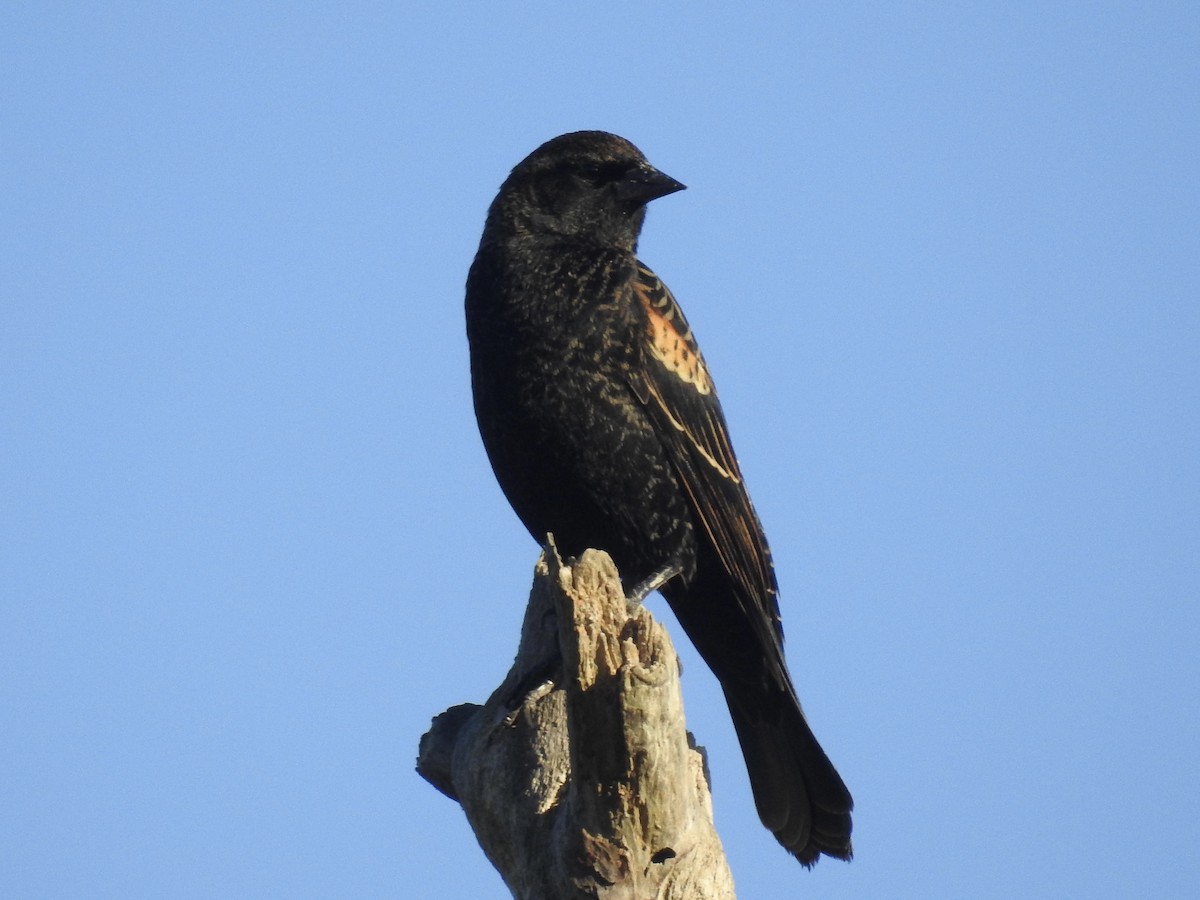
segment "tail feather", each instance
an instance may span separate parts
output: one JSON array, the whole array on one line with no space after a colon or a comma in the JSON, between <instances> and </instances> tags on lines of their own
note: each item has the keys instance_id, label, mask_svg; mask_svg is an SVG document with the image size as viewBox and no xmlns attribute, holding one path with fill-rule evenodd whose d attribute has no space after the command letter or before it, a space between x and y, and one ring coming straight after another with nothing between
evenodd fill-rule
<instances>
[{"instance_id":1,"label":"tail feather","mask_svg":"<svg viewBox=\"0 0 1200 900\"><path fill-rule=\"evenodd\" d=\"M726 690L726 696L745 759L760 819L782 845L806 866L812 866L821 854L847 860L852 856L851 831L852 798L839 775L814 737L795 699L788 693L778 697L779 702L764 704L761 697L750 703Z\"/></svg>"},{"instance_id":2,"label":"tail feather","mask_svg":"<svg viewBox=\"0 0 1200 900\"><path fill-rule=\"evenodd\" d=\"M766 613L756 614L770 604L740 597L714 557L701 555L694 581L687 585L676 579L661 588L682 626L722 686L745 759L759 817L778 841L804 865L812 866L821 855L850 860L853 798L808 726L788 673L777 623Z\"/></svg>"}]
</instances>

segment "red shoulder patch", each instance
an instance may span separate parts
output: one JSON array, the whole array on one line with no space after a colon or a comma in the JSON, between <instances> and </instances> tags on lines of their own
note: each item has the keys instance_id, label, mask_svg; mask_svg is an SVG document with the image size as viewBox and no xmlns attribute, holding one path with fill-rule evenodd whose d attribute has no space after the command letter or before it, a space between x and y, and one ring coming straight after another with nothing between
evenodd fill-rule
<instances>
[{"instance_id":1,"label":"red shoulder patch","mask_svg":"<svg viewBox=\"0 0 1200 900\"><path fill-rule=\"evenodd\" d=\"M670 292L648 268L639 265L639 276L633 285L647 315L649 346L652 356L683 382L691 385L701 396L712 393L712 383L703 360L681 311Z\"/></svg>"}]
</instances>

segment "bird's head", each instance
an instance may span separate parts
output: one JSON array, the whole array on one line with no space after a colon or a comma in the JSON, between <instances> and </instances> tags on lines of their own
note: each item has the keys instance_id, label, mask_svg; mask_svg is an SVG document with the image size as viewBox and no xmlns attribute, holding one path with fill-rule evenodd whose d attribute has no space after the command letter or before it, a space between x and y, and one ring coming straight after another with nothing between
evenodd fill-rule
<instances>
[{"instance_id":1,"label":"bird's head","mask_svg":"<svg viewBox=\"0 0 1200 900\"><path fill-rule=\"evenodd\" d=\"M489 214L489 226L509 234L562 237L634 250L644 217L647 202L683 189L684 185L650 165L642 153L628 140L602 131L582 131L561 135L543 144L515 167L502 186Z\"/></svg>"}]
</instances>

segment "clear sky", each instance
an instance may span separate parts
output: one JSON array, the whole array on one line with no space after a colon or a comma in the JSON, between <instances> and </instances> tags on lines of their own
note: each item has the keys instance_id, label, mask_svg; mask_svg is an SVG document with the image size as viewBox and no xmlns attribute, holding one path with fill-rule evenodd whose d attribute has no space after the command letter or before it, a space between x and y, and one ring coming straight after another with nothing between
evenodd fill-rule
<instances>
[{"instance_id":1,"label":"clear sky","mask_svg":"<svg viewBox=\"0 0 1200 900\"><path fill-rule=\"evenodd\" d=\"M731 727L714 682L655 597L684 654L688 724L710 751L718 826L743 898L1196 897L1200 883L1200 9L1190 3L336 4L11 4L0 16L0 894L10 897L505 897L457 808L412 772L418 738L438 711L487 696L511 662L536 550L496 487L472 421L461 291L487 206L510 167L549 136L586 127L620 132L690 190L653 203L640 250L683 303L717 380L743 467L775 552L791 664L814 728L856 795L856 861L803 871L758 825Z\"/></svg>"}]
</instances>

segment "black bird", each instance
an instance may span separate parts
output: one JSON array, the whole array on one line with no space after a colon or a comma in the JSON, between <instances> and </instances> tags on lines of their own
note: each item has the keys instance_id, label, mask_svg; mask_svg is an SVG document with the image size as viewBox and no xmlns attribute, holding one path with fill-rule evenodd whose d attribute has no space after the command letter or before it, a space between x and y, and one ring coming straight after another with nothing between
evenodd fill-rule
<instances>
[{"instance_id":1,"label":"black bird","mask_svg":"<svg viewBox=\"0 0 1200 900\"><path fill-rule=\"evenodd\" d=\"M521 521L539 543L549 531L568 556L593 547L609 552L623 576L631 602L659 589L723 688L746 761L759 816L784 847L808 867L822 855L850 859L852 796L808 727L785 663L776 582L767 541L742 479L711 377L682 311L665 285L635 255L647 203L685 187L657 169L627 140L605 132L581 131L551 139L514 167L489 209L482 239L467 280L466 311L475 410L483 441L500 485Z\"/></svg>"}]
</instances>

